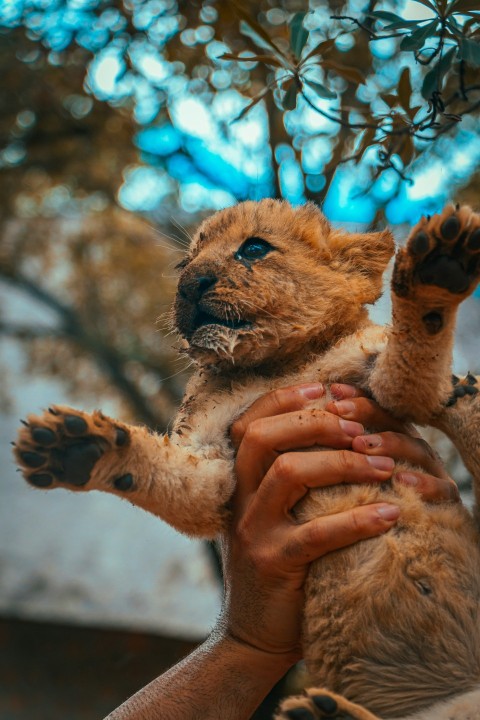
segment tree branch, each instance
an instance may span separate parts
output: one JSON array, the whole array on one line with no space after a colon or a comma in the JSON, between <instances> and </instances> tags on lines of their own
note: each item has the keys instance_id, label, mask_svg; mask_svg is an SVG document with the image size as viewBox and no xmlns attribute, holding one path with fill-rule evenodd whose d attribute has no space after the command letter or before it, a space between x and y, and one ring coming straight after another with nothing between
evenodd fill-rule
<instances>
[{"instance_id":1,"label":"tree branch","mask_svg":"<svg viewBox=\"0 0 480 720\"><path fill-rule=\"evenodd\" d=\"M30 328L7 323L1 323L0 330L5 333L9 330L11 334L19 339L31 339L43 337L62 337L76 344L89 354L100 368L110 379L113 384L125 398L134 411L139 420L157 429L165 430L169 419L159 418L150 407L148 402L136 386L127 376L124 371L124 365L130 359L114 348L108 345L100 336L89 333L74 309L66 305L60 300L26 276L18 272L13 273L0 268L0 277L24 291L32 297L38 300L47 307L55 311L60 321L59 328L45 331L39 329L35 332ZM179 392L165 379L163 389L171 402L177 403L179 399ZM27 330L31 337L26 336Z\"/></svg>"}]
</instances>

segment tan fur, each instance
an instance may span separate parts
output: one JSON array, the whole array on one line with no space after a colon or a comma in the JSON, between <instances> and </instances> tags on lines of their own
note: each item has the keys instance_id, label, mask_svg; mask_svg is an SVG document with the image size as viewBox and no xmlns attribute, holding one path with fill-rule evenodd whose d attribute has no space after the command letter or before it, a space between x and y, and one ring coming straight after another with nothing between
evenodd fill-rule
<instances>
[{"instance_id":1,"label":"tan fur","mask_svg":"<svg viewBox=\"0 0 480 720\"><path fill-rule=\"evenodd\" d=\"M101 490L124 496L187 534L214 538L228 523L228 503L234 487L232 450L228 440L228 427L254 400L269 390L300 382L349 382L358 384L399 417L440 426L460 449L478 484L480 480L480 396L468 393L449 407L451 351L457 305L473 290L478 280L476 241L467 246L480 221L467 207L455 212L452 207L414 229L406 249L399 251L394 271L392 327L383 328L371 324L364 306L380 297L383 272L394 250L389 232L351 235L332 229L323 215L311 204L295 209L284 202L265 200L259 203L247 202L214 215L200 226L181 273L174 314L186 351L200 366L190 382L171 434L167 438L105 418L59 407L41 417L29 416L29 426L21 429L15 454L29 482L57 487L70 481L57 469L49 447L34 442L34 429L49 428L55 436L54 446L63 458L69 458L79 441L94 443L102 451L91 472L77 478L74 490ZM337 698L340 710L359 720L371 720L374 714L420 720L478 718L473 714L480 684L480 556L476 524L464 508L447 504L425 506L413 490L392 483L386 487L350 486L312 492L295 508L299 521L380 500L392 500L401 506L401 517L395 528L385 535L331 554L312 565L306 589L304 644L308 670L314 680L349 699ZM435 245L448 259L458 238L469 269L468 286L448 290L422 280L420 271ZM240 251L247 238L261 238L273 247L263 258L249 261ZM459 228L453 242L442 236L445 222L457 217ZM68 416L85 419L83 431L75 435L67 425ZM278 717L292 707L308 707L303 700L289 698ZM119 489L114 483L125 476L132 485ZM32 452L45 463L32 468ZM329 393L311 407L324 408ZM418 232L425 232L426 242L418 243Z\"/></svg>"}]
</instances>

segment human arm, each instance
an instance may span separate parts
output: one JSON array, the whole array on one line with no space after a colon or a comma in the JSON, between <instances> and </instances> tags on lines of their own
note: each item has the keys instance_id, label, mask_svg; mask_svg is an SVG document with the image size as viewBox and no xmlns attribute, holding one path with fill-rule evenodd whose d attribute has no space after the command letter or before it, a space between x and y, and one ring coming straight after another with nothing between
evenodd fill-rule
<instances>
[{"instance_id":1,"label":"human arm","mask_svg":"<svg viewBox=\"0 0 480 720\"><path fill-rule=\"evenodd\" d=\"M232 428L232 441L237 449L237 491L233 501L231 528L222 543L226 586L225 600L219 622L207 641L179 664L152 682L110 715L107 720L240 720L249 718L270 689L301 656L300 630L303 601L303 584L310 561L330 551L386 531L393 525L398 512L395 507L381 503L318 519L300 526L295 523L289 511L314 476L317 487L345 481L347 475L357 482L382 482L389 478L393 468L382 470L371 465L365 456L379 452L376 448L354 453L351 444L364 433L354 415L342 424L339 414L308 410L315 389L287 388L270 394L256 402ZM391 434L388 447L391 457L422 456L418 445L400 435ZM379 408L366 399L355 399L357 416L370 414L370 423L389 427ZM426 495L446 498L448 486L434 480ZM333 447L335 451L296 453L290 451L316 444ZM392 508L392 516L388 518L379 510ZM440 473L440 469L430 464L428 470ZM317 396L324 390L318 385Z\"/></svg>"}]
</instances>

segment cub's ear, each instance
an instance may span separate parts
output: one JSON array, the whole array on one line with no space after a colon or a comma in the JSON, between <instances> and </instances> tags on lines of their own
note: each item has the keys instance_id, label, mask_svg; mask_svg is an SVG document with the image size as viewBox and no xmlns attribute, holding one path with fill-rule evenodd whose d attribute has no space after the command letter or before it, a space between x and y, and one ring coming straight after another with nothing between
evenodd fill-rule
<instances>
[{"instance_id":1,"label":"cub's ear","mask_svg":"<svg viewBox=\"0 0 480 720\"><path fill-rule=\"evenodd\" d=\"M303 240L321 253L323 259L329 261L332 255L329 249L329 237L332 230L329 222L318 207L312 202L307 202L306 204L294 209L295 217L295 226L297 231L301 236Z\"/></svg>"},{"instance_id":2,"label":"cub's ear","mask_svg":"<svg viewBox=\"0 0 480 720\"><path fill-rule=\"evenodd\" d=\"M381 294L382 288L382 277L386 267L394 252L395 246L393 236L389 230L373 233L349 233L335 230L329 236L328 245L332 253L331 268L339 272L351 274L352 289L356 290L362 304L375 302Z\"/></svg>"}]
</instances>

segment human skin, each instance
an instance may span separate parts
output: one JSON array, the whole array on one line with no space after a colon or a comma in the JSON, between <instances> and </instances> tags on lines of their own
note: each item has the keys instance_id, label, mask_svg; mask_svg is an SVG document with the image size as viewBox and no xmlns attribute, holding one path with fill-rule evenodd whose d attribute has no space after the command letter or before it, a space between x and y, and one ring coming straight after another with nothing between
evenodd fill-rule
<instances>
[{"instance_id":1,"label":"human skin","mask_svg":"<svg viewBox=\"0 0 480 720\"><path fill-rule=\"evenodd\" d=\"M301 656L300 634L303 602L303 587L310 562L336 549L387 532L395 523L400 511L396 505L378 503L315 519L302 525L296 524L291 510L310 487L323 487L345 482L384 482L392 476L395 460L403 459L425 471L397 474L397 480L413 485L426 501L458 501L458 491L435 454L416 433L390 416L350 385L333 385L330 390L336 399L321 412L309 408L309 401L325 393L322 385L303 385L274 391L257 400L231 428L231 439L237 450L236 465L237 487L232 506L232 520L228 533L221 541L226 590L221 615L210 637L189 656L138 692L108 716L108 720L247 720L272 687ZM297 452L315 445L333 448L325 451ZM374 435L364 434L364 425L376 426L380 430Z\"/></svg>"}]
</instances>

